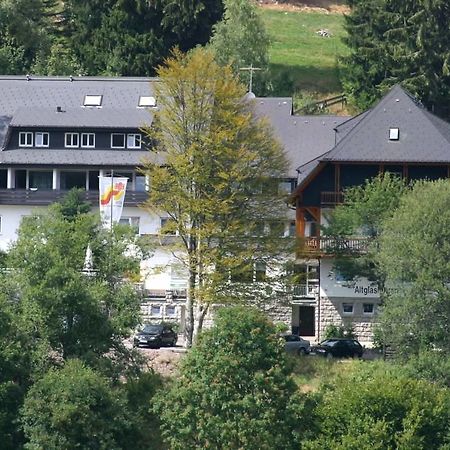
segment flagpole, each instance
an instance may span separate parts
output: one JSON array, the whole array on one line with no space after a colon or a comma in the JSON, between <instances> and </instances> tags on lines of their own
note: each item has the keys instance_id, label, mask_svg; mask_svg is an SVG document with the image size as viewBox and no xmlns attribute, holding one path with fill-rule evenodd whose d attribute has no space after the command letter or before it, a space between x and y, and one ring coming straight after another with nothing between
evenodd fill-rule
<instances>
[{"instance_id":1,"label":"flagpole","mask_svg":"<svg viewBox=\"0 0 450 450\"><path fill-rule=\"evenodd\" d=\"M110 230L112 234L113 224L113 203L114 199L113 190L114 186L113 185L114 171L115 170L111 169L111 187L110 210Z\"/></svg>"}]
</instances>

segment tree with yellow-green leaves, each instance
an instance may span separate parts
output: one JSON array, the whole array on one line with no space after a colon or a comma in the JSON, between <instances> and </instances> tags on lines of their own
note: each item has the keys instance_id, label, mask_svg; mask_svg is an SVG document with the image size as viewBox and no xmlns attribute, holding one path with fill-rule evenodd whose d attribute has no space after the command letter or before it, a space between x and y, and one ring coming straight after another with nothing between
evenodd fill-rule
<instances>
[{"instance_id":1,"label":"tree with yellow-green leaves","mask_svg":"<svg viewBox=\"0 0 450 450\"><path fill-rule=\"evenodd\" d=\"M286 238L281 237L280 226L286 207L278 188L279 180L283 178L287 163L281 147L272 135L267 123L255 115L252 102L244 99L245 89L233 75L230 67L221 67L215 62L213 53L204 49L197 49L187 54L176 51L157 72L160 79L157 90L159 108L152 127L148 132L154 146L151 151L159 153L165 162L163 165L147 164L145 170L150 179L151 186L146 208L166 215L170 218L163 230L179 236L166 245L185 268L188 279L186 311L186 334L188 345L192 343L193 336L202 328L203 321L212 303L247 300L262 300L273 295L274 284L269 282L269 268L280 253L288 252Z\"/></svg>"}]
</instances>

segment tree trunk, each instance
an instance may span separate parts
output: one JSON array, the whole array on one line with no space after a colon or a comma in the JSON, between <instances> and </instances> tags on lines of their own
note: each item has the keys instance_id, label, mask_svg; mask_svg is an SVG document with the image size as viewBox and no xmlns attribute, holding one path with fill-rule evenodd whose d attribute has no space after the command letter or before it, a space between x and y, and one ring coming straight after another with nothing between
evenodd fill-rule
<instances>
[{"instance_id":1,"label":"tree trunk","mask_svg":"<svg viewBox=\"0 0 450 450\"><path fill-rule=\"evenodd\" d=\"M194 343L197 338L199 334L202 330L205 317L209 310L209 304L206 304L202 305L198 305L196 309L194 328L193 339Z\"/></svg>"},{"instance_id":2,"label":"tree trunk","mask_svg":"<svg viewBox=\"0 0 450 450\"><path fill-rule=\"evenodd\" d=\"M194 330L194 317L195 295L195 282L196 276L195 272L189 270L189 283L187 292L186 303L185 329L185 337L186 347L190 348L192 346Z\"/></svg>"}]
</instances>

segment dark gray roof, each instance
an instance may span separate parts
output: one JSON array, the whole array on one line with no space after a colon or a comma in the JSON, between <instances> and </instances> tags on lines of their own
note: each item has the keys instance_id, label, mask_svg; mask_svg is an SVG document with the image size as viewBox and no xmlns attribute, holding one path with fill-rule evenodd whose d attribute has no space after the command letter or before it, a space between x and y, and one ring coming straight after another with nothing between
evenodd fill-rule
<instances>
[{"instance_id":1,"label":"dark gray roof","mask_svg":"<svg viewBox=\"0 0 450 450\"><path fill-rule=\"evenodd\" d=\"M141 164L144 159L150 159L152 162L159 163L163 161L161 156L149 151L141 150L106 150L84 149L28 149L20 148L20 149L4 151L0 152L0 164L23 165L51 165L55 166L62 165L87 166L104 166L108 165L115 166L126 166L135 167Z\"/></svg>"},{"instance_id":2,"label":"dark gray roof","mask_svg":"<svg viewBox=\"0 0 450 450\"><path fill-rule=\"evenodd\" d=\"M65 126L72 127L83 126L89 118L89 126L109 127L113 128L118 126L134 128L141 127L146 118L151 122L151 116L147 110L138 107L139 96L154 96L154 86L158 81L153 78L133 78L127 77L115 78L93 77L74 77L72 82L69 77L31 77L28 82L26 76L0 76L0 147L2 147L5 136L4 124L11 119L13 126ZM83 106L85 95L102 95L101 108ZM56 113L56 106L61 107L67 113Z\"/></svg>"},{"instance_id":3,"label":"dark gray roof","mask_svg":"<svg viewBox=\"0 0 450 450\"><path fill-rule=\"evenodd\" d=\"M290 164L288 177L297 178L297 168L322 155L331 149L335 144L335 135L334 128L349 119L348 117L323 115L315 116L299 116L291 115L292 107L292 100L289 98L257 98L255 101L255 107L258 115L267 117L273 128L275 137L277 137L283 146Z\"/></svg>"},{"instance_id":4,"label":"dark gray roof","mask_svg":"<svg viewBox=\"0 0 450 450\"><path fill-rule=\"evenodd\" d=\"M446 162L450 162L450 125L427 112L412 96L397 85L373 108L363 115L360 119L337 144L337 145L320 160L327 161L347 161L404 162ZM389 128L399 128L399 140L389 140Z\"/></svg>"},{"instance_id":5,"label":"dark gray roof","mask_svg":"<svg viewBox=\"0 0 450 450\"><path fill-rule=\"evenodd\" d=\"M13 127L54 127L75 128L85 127L94 128L130 128L134 129L150 125L153 119L153 114L147 110L135 108L119 109L75 108L68 108L61 112L57 112L55 108L40 108L42 107L28 108L23 107L16 110L10 124Z\"/></svg>"}]
</instances>

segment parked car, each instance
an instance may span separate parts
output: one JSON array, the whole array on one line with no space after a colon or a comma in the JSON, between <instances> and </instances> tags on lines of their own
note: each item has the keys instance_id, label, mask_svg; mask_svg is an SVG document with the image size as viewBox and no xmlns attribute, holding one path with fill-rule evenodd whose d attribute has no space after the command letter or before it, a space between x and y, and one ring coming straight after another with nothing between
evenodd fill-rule
<instances>
[{"instance_id":1,"label":"parked car","mask_svg":"<svg viewBox=\"0 0 450 450\"><path fill-rule=\"evenodd\" d=\"M133 347L146 346L155 348L159 348L162 346L175 346L177 341L177 335L171 327L167 325L145 324L135 335L133 339Z\"/></svg>"},{"instance_id":2,"label":"parked car","mask_svg":"<svg viewBox=\"0 0 450 450\"><path fill-rule=\"evenodd\" d=\"M318 355L330 358L337 357L362 357L364 350L362 346L358 341L354 339L344 338L333 338L322 341L318 346L312 348L310 351Z\"/></svg>"},{"instance_id":3,"label":"parked car","mask_svg":"<svg viewBox=\"0 0 450 450\"><path fill-rule=\"evenodd\" d=\"M309 353L310 349L310 342L297 335L291 334L284 334L283 337L285 341L285 348L288 353L293 353L299 355L305 355Z\"/></svg>"}]
</instances>

